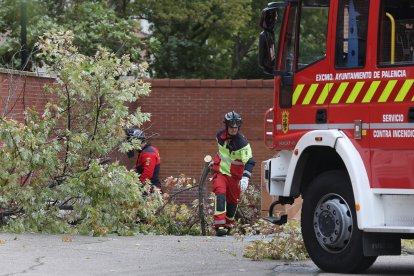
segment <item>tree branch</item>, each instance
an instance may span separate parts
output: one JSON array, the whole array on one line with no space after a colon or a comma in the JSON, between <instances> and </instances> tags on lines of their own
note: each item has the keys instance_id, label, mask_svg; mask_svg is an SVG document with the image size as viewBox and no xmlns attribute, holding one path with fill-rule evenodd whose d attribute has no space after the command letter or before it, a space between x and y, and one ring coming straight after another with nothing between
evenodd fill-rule
<instances>
[{"instance_id":1,"label":"tree branch","mask_svg":"<svg viewBox=\"0 0 414 276\"><path fill-rule=\"evenodd\" d=\"M70 95L67 84L65 84L65 88L67 101L67 128L70 132L71 130L71 100ZM67 168L67 164L70 147L70 136L68 136L66 142L66 150L65 155L64 166L62 175L64 175L66 172Z\"/></svg>"},{"instance_id":2,"label":"tree branch","mask_svg":"<svg viewBox=\"0 0 414 276\"><path fill-rule=\"evenodd\" d=\"M165 207L167 205L171 202L174 197L183 192L196 188L198 188L199 185L195 185L197 186L191 186L193 187L186 188L177 192L174 194L170 195L170 196L167 202L163 204L164 205L160 207L155 213L155 215L159 215L160 213Z\"/></svg>"},{"instance_id":3,"label":"tree branch","mask_svg":"<svg viewBox=\"0 0 414 276\"><path fill-rule=\"evenodd\" d=\"M98 130L98 126L100 115L102 108L104 100L104 95L99 96L100 88L100 83L98 79L98 85L95 89L96 95L96 116L94 124L94 130L92 135L90 139L90 143L94 141ZM88 168L92 159L92 150L90 150L88 160L88 166L87 166Z\"/></svg>"}]
</instances>

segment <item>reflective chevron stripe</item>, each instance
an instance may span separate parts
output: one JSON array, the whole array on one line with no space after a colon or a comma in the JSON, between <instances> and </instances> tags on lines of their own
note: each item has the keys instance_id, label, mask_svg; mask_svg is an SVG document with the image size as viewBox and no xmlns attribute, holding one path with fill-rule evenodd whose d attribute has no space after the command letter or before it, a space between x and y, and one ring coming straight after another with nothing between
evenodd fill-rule
<instances>
[{"instance_id":1,"label":"reflective chevron stripe","mask_svg":"<svg viewBox=\"0 0 414 276\"><path fill-rule=\"evenodd\" d=\"M362 103L363 104L377 102L377 103L398 102L409 101L414 102L414 79L409 79L405 80L367 81L332 83L333 82L325 83L297 84L292 95L292 105L305 105L344 104Z\"/></svg>"}]
</instances>

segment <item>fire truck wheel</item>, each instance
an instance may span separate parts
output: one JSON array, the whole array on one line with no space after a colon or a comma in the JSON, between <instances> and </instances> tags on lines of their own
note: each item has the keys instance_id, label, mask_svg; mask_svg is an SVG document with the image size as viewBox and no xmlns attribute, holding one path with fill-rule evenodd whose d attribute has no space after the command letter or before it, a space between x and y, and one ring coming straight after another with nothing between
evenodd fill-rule
<instances>
[{"instance_id":1,"label":"fire truck wheel","mask_svg":"<svg viewBox=\"0 0 414 276\"><path fill-rule=\"evenodd\" d=\"M337 170L324 172L315 178L305 192L303 202L301 220L302 233L306 249L314 263L320 268L328 272L341 273L352 273L364 271L370 267L375 261L377 257L368 257L363 255L362 238L362 231L358 229L357 225L354 200L351 183L348 175L345 171Z\"/></svg>"}]
</instances>

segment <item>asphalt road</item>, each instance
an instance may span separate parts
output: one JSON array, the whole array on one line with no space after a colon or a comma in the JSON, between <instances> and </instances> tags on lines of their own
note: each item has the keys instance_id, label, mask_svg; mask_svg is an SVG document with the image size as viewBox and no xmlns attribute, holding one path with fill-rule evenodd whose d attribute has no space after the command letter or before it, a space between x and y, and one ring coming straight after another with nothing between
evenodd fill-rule
<instances>
[{"instance_id":1,"label":"asphalt road","mask_svg":"<svg viewBox=\"0 0 414 276\"><path fill-rule=\"evenodd\" d=\"M243 257L243 249L250 241L259 237L248 238L243 241L230 237L161 236L141 235L130 237L111 236L100 238L81 236L47 235L29 234L8 234L0 233L0 275L130 275L336 275L321 272L311 261L295 262L288 262L271 260L259 261L253 261ZM371 275L414 275L414 255L405 256L381 257L366 274Z\"/></svg>"}]
</instances>

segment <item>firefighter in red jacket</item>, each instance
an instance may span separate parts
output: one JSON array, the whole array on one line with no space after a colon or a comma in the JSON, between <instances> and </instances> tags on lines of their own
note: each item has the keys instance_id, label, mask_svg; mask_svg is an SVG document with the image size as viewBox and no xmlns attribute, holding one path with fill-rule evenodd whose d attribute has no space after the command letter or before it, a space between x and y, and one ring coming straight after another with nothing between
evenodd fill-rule
<instances>
[{"instance_id":1,"label":"firefighter in red jacket","mask_svg":"<svg viewBox=\"0 0 414 276\"><path fill-rule=\"evenodd\" d=\"M230 230L233 226L241 191L246 191L255 162L253 158L251 148L246 138L239 131L242 121L240 115L233 111L225 114L224 119L225 128L217 133L218 151L213 161L213 165L212 169L214 174L213 179L213 191L215 195L215 200L214 225L217 236L223 236L229 234Z\"/></svg>"},{"instance_id":2,"label":"firefighter in red jacket","mask_svg":"<svg viewBox=\"0 0 414 276\"><path fill-rule=\"evenodd\" d=\"M127 132L128 137L138 139L141 141L141 148L138 152L138 156L136 166L136 171L140 176L140 180L143 185L150 184L150 193L155 189L161 190L161 183L159 179L160 165L160 160L159 151L156 147L152 146L148 140L147 140L143 131L139 129L129 129Z\"/></svg>"}]
</instances>

